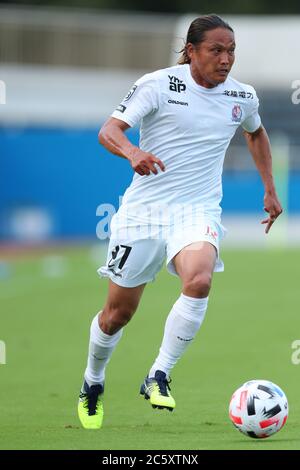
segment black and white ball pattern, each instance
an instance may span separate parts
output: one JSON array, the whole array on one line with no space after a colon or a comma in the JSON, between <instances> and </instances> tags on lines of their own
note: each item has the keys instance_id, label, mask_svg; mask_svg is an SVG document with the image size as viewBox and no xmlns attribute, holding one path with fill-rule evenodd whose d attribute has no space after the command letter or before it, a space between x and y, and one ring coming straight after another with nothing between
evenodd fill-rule
<instances>
[{"instance_id":1,"label":"black and white ball pattern","mask_svg":"<svg viewBox=\"0 0 300 470\"><path fill-rule=\"evenodd\" d=\"M252 380L247 382L235 391L230 401L229 410L229 417L236 428L244 434L253 438L266 438L279 431L285 425L288 415L288 402L285 394L279 386L267 380Z\"/></svg>"}]
</instances>

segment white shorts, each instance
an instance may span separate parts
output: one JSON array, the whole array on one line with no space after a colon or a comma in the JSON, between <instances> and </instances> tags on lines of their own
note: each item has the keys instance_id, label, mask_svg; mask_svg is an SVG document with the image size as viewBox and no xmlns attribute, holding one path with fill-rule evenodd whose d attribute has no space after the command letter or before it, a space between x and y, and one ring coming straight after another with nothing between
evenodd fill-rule
<instances>
[{"instance_id":1,"label":"white shorts","mask_svg":"<svg viewBox=\"0 0 300 470\"><path fill-rule=\"evenodd\" d=\"M224 265L219 256L219 244L225 234L226 230L220 223L213 219L206 218L199 224L186 224L184 228L176 226L170 227L164 227L160 225L151 228L151 235L147 234L146 230L141 230L138 235L135 227L122 226L122 218L115 214L112 220L111 227L111 236L108 249L106 264L98 269L98 274L103 277L109 277L115 284L125 287L135 287L149 282L154 281L156 275L161 269L165 259L168 271L173 275L177 275L173 262L173 258L184 248L192 243L202 241L206 241L215 246L217 253L217 258L214 272L220 272L224 271Z\"/></svg>"}]
</instances>

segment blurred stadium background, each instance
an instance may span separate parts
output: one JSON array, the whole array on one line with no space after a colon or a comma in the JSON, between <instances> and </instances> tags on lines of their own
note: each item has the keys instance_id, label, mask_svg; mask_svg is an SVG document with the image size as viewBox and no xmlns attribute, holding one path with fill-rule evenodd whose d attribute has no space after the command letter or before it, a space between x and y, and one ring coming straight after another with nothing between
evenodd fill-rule
<instances>
[{"instance_id":1,"label":"blurred stadium background","mask_svg":"<svg viewBox=\"0 0 300 470\"><path fill-rule=\"evenodd\" d=\"M19 366L22 356L34 362L37 349L40 357L33 383L43 382L55 402L55 373L44 373L45 360L50 367L57 367L60 356L53 351L58 343L67 356L76 350L78 366L70 379L71 405L67 419L72 421L74 390L78 388L85 359L89 319L104 299L105 287L99 285L95 270L105 258L105 246L96 236L96 226L102 218L95 212L100 204L112 204L117 210L120 197L132 179L132 172L126 160L108 154L96 141L99 128L137 79L144 73L175 64L190 21L199 14L214 11L222 15L236 31L237 55L232 75L239 80L254 85L260 99L260 113L273 145L275 178L285 212L266 238L260 221L263 217L263 188L248 152L241 131L236 135L227 153L224 172L223 222L229 232L224 244L224 256L228 265L244 258L248 264L241 269L249 284L261 273L261 283L271 284L262 290L257 277L257 309L266 302L265 294L277 300L278 315L282 315L283 298L289 300L288 312L292 315L299 309L293 289L298 273L300 234L300 176L299 87L300 25L299 4L293 1L283 7L281 2L253 2L243 9L239 2L225 2L221 12L216 2L171 2L94 1L37 2L0 5L0 74L2 102L6 93L6 104L0 104L0 338L7 346L7 361ZM6 410L8 436L2 445L12 449L23 445L27 448L65 448L63 441L33 443L33 438L25 444L9 426L15 419ZM165 314L176 297L174 289L163 273L160 287L149 289L161 299ZM297 329L291 315L290 321L293 326L282 339L283 364L289 365L290 344ZM58 325L68 331L68 321L75 318L69 347L57 331ZM267 376L267 371L249 360L249 374ZM17 387L18 381L7 364L0 372ZM44 344L47 339L45 328L53 333L50 358ZM249 285L241 287L241 310L248 294ZM151 445L173 448L170 440L158 440ZM233 287L240 274L238 267L234 273L228 271ZM71 448L89 447L89 441L78 440ZM138 128L129 131L131 140L138 143ZM16 315L18 319L20 343L14 334ZM239 382L237 378L228 384L228 395ZM146 328L138 320L130 333ZM245 371L245 380L249 379L245 365L241 363L239 372ZM40 337L40 344L31 340L34 332ZM58 375L61 381L68 372L66 367ZM280 272L288 284L279 286ZM47 325L54 312L55 327ZM47 316L38 317L47 304ZM117 364L111 375L117 382ZM20 309L29 320L20 319ZM161 329L155 335L159 344ZM223 281L216 280L219 290ZM145 301L142 308L150 310ZM276 349L275 341L269 347ZM266 263L270 271L264 271Z\"/></svg>"},{"instance_id":2,"label":"blurred stadium background","mask_svg":"<svg viewBox=\"0 0 300 470\"><path fill-rule=\"evenodd\" d=\"M6 104L0 107L1 188L0 211L0 242L28 243L67 239L95 239L95 227L100 218L96 216L96 208L103 203L112 203L117 209L119 197L130 182L132 175L129 165L120 158L110 156L97 142L98 129L138 77L149 71L175 64L187 27L194 15L185 16L173 14L102 12L87 10L2 6L0 10L0 79L6 83ZM289 58L300 56L299 17L225 16L237 33L237 56L232 75L241 81L253 84L260 98L260 110L263 122L274 144L275 168L286 214L268 239L278 236L280 224L286 223L286 244L298 243L300 239L300 159L299 105L292 104L292 94L298 92L291 86L298 77L298 62ZM249 245L266 243L258 222L262 215L262 187L248 152L240 131L230 146L225 162L224 183L224 223L230 230L227 243ZM138 129L132 129L131 138L138 142Z\"/></svg>"}]
</instances>

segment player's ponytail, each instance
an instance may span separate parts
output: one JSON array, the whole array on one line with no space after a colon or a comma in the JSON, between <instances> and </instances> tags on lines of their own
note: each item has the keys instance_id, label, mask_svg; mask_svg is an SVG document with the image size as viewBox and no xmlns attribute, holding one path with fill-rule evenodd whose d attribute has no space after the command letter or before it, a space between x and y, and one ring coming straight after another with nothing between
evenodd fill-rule
<instances>
[{"instance_id":1,"label":"player's ponytail","mask_svg":"<svg viewBox=\"0 0 300 470\"><path fill-rule=\"evenodd\" d=\"M188 31L186 41L184 47L178 52L182 54L181 55L177 63L181 65L190 63L190 59L187 52L187 44L190 43L194 45L198 45L205 40L205 32L211 30L218 28L224 28L229 30L233 32L233 30L228 23L218 16L214 14L210 14L212 15L207 15L196 18L191 24Z\"/></svg>"}]
</instances>

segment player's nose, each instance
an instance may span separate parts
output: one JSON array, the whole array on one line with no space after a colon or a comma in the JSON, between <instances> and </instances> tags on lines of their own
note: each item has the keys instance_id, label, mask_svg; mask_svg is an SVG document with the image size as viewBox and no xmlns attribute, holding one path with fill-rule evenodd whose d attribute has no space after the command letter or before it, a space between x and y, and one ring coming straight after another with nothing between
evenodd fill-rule
<instances>
[{"instance_id":1,"label":"player's nose","mask_svg":"<svg viewBox=\"0 0 300 470\"><path fill-rule=\"evenodd\" d=\"M228 53L224 51L221 55L220 58L220 63L221 65L226 67L229 66L230 62L229 59L229 55Z\"/></svg>"}]
</instances>

